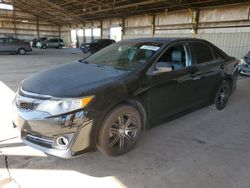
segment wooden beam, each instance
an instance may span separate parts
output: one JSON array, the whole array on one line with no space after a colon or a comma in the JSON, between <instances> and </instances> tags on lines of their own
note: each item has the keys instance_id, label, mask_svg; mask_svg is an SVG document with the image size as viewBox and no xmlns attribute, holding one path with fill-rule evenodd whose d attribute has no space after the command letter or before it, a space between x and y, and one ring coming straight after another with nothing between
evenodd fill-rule
<instances>
[{"instance_id":1,"label":"wooden beam","mask_svg":"<svg viewBox=\"0 0 250 188\"><path fill-rule=\"evenodd\" d=\"M110 8L101 9L101 10L92 11L86 14L94 14L98 13L107 12L113 10L118 10L128 8L136 7L140 6L147 5L155 3L166 2L166 0L148 0L150 1L146 1L135 3L131 3L124 5L114 7ZM82 13L80 14L75 14L75 16L84 15L87 13Z\"/></svg>"}]
</instances>

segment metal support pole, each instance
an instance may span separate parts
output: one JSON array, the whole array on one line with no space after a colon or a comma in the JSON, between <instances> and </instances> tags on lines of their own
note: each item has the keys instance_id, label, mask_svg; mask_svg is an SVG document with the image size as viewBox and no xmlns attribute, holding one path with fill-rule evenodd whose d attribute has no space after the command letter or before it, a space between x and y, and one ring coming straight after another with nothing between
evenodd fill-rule
<instances>
[{"instance_id":1,"label":"metal support pole","mask_svg":"<svg viewBox=\"0 0 250 188\"><path fill-rule=\"evenodd\" d=\"M59 38L61 38L61 26L59 25L58 27L59 31L58 29L59 34Z\"/></svg>"},{"instance_id":2,"label":"metal support pole","mask_svg":"<svg viewBox=\"0 0 250 188\"><path fill-rule=\"evenodd\" d=\"M15 0L13 0L12 7L13 5L13 13L12 17L13 15L13 19L14 33L14 37L18 36L17 35L16 23L15 12Z\"/></svg>"},{"instance_id":3,"label":"metal support pole","mask_svg":"<svg viewBox=\"0 0 250 188\"><path fill-rule=\"evenodd\" d=\"M155 34L155 17L157 16L153 15L152 18L152 36L156 35Z\"/></svg>"},{"instance_id":4,"label":"metal support pole","mask_svg":"<svg viewBox=\"0 0 250 188\"><path fill-rule=\"evenodd\" d=\"M40 38L39 27L39 20L37 16L36 18L36 28L37 34L37 38Z\"/></svg>"},{"instance_id":5,"label":"metal support pole","mask_svg":"<svg viewBox=\"0 0 250 188\"><path fill-rule=\"evenodd\" d=\"M103 21L101 19L100 24L100 30L101 36L100 36L102 40L103 36Z\"/></svg>"},{"instance_id":6,"label":"metal support pole","mask_svg":"<svg viewBox=\"0 0 250 188\"><path fill-rule=\"evenodd\" d=\"M122 30L122 37L121 37L123 41L125 34L126 36L125 25L125 18L123 18L122 21L122 26L121 24Z\"/></svg>"}]
</instances>

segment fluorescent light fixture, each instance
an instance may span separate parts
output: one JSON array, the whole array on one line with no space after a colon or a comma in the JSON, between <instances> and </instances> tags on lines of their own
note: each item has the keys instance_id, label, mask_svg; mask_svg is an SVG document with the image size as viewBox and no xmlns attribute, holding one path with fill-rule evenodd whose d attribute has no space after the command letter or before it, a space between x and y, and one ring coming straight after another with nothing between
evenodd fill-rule
<instances>
[{"instance_id":1,"label":"fluorescent light fixture","mask_svg":"<svg viewBox=\"0 0 250 188\"><path fill-rule=\"evenodd\" d=\"M23 20L20 22L26 23L29 21L27 20Z\"/></svg>"},{"instance_id":2,"label":"fluorescent light fixture","mask_svg":"<svg viewBox=\"0 0 250 188\"><path fill-rule=\"evenodd\" d=\"M8 4L0 3L0 9L9 10L13 10L13 6Z\"/></svg>"}]
</instances>

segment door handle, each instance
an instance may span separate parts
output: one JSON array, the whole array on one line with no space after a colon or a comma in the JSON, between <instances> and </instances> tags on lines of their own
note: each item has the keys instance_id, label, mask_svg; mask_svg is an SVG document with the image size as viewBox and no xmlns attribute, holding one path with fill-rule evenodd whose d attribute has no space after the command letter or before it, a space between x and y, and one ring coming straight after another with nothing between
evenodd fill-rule
<instances>
[{"instance_id":1,"label":"door handle","mask_svg":"<svg viewBox=\"0 0 250 188\"><path fill-rule=\"evenodd\" d=\"M197 76L199 75L195 76L192 76L193 81L194 80L198 80L202 78L202 76Z\"/></svg>"},{"instance_id":2,"label":"door handle","mask_svg":"<svg viewBox=\"0 0 250 188\"><path fill-rule=\"evenodd\" d=\"M224 69L224 64L221 64L220 67L222 69Z\"/></svg>"}]
</instances>

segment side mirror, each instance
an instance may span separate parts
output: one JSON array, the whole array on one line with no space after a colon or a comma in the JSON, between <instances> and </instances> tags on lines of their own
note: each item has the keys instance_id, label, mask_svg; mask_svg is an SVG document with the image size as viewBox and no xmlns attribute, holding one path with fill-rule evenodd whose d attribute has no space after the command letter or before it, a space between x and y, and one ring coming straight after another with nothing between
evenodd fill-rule
<instances>
[{"instance_id":1,"label":"side mirror","mask_svg":"<svg viewBox=\"0 0 250 188\"><path fill-rule=\"evenodd\" d=\"M162 62L157 62L155 66L155 70L152 72L155 74L157 74L165 72L169 72L173 71L173 68L170 63Z\"/></svg>"}]
</instances>

